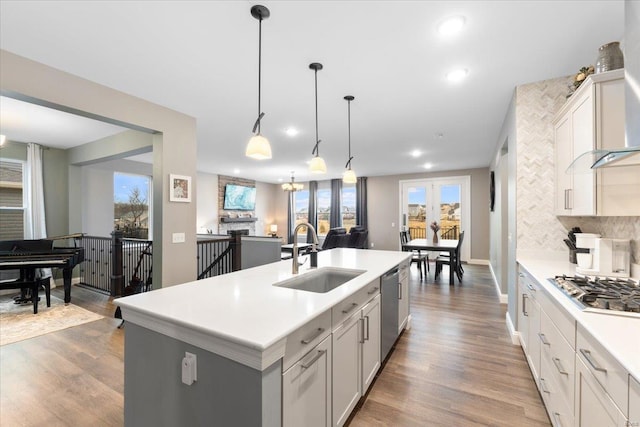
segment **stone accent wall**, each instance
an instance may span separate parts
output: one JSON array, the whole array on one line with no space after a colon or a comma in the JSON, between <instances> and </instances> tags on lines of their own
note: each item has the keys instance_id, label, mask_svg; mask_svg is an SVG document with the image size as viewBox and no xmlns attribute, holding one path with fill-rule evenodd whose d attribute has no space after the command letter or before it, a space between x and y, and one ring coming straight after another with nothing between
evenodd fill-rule
<instances>
[{"instance_id":1,"label":"stone accent wall","mask_svg":"<svg viewBox=\"0 0 640 427\"><path fill-rule=\"evenodd\" d=\"M218 178L218 194L219 218L230 216L247 215L249 214L253 217L255 217L255 211L242 211L224 210L224 196L225 186L228 184L240 185L250 187L256 187L256 181L242 178L219 175ZM227 230L240 230L249 229L249 235L256 235L256 222L243 222L225 223L221 221L220 222L218 229L219 234L227 234Z\"/></svg>"},{"instance_id":2,"label":"stone accent wall","mask_svg":"<svg viewBox=\"0 0 640 427\"><path fill-rule=\"evenodd\" d=\"M552 121L557 111L564 105L571 78L564 77L518 86L516 90L517 177L516 207L517 211L517 250L559 250L566 249L563 241L567 232L554 214L555 175L554 156L554 129Z\"/></svg>"}]
</instances>

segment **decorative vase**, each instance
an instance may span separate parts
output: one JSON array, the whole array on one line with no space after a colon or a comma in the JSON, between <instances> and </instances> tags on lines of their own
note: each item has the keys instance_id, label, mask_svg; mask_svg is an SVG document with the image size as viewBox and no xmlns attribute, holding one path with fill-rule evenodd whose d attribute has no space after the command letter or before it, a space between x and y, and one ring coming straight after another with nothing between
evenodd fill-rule
<instances>
[{"instance_id":1,"label":"decorative vase","mask_svg":"<svg viewBox=\"0 0 640 427\"><path fill-rule=\"evenodd\" d=\"M618 42L612 42L601 46L599 49L599 53L597 59L595 69L595 74L599 73L619 69L624 67L624 58Z\"/></svg>"},{"instance_id":2,"label":"decorative vase","mask_svg":"<svg viewBox=\"0 0 640 427\"><path fill-rule=\"evenodd\" d=\"M434 233L433 237L433 241L434 245L436 243L438 243L438 239L439 241L437 233Z\"/></svg>"}]
</instances>

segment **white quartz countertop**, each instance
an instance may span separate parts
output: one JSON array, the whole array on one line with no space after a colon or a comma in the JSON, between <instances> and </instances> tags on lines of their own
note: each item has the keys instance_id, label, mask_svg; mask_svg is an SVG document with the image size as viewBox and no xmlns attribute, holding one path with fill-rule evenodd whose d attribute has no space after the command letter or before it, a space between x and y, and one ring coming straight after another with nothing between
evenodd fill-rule
<instances>
[{"instance_id":1,"label":"white quartz countertop","mask_svg":"<svg viewBox=\"0 0 640 427\"><path fill-rule=\"evenodd\" d=\"M516 261L529 272L560 305L568 311L585 330L602 344L623 366L635 379L640 380L640 333L640 317L631 317L612 314L587 312L581 311L575 303L565 294L547 280L561 274L571 275L575 274L575 265L565 261L547 259L533 255L519 255Z\"/></svg>"},{"instance_id":2,"label":"white quartz countertop","mask_svg":"<svg viewBox=\"0 0 640 427\"><path fill-rule=\"evenodd\" d=\"M410 253L402 252L339 248L318 253L318 267L338 267L365 271L364 273L327 293L317 293L273 286L277 282L292 278L292 260L287 260L218 276L121 298L113 301L122 308L123 319L130 322L231 358L235 358L233 354L226 353L225 347L236 348L232 353L247 352L260 359L265 358L264 353L273 353L261 361L238 361L259 368L265 368L265 364L275 361L284 347L284 341L289 334L315 317L321 314L410 257ZM311 272L308 259L299 269L299 276Z\"/></svg>"}]
</instances>

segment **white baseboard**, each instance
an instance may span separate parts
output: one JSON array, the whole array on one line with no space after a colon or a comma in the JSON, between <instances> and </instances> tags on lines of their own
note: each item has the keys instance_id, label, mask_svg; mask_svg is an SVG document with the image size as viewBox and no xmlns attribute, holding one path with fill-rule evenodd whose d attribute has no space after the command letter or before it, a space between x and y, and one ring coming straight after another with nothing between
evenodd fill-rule
<instances>
[{"instance_id":1,"label":"white baseboard","mask_svg":"<svg viewBox=\"0 0 640 427\"><path fill-rule=\"evenodd\" d=\"M489 260L483 259L470 259L466 262L469 264L478 265L490 265L490 264Z\"/></svg>"},{"instance_id":2,"label":"white baseboard","mask_svg":"<svg viewBox=\"0 0 640 427\"><path fill-rule=\"evenodd\" d=\"M507 312L505 318L506 316L506 323L507 327L511 340L512 344L516 345L520 345L519 334L519 332L515 330L514 326L511 320L508 312Z\"/></svg>"},{"instance_id":3,"label":"white baseboard","mask_svg":"<svg viewBox=\"0 0 640 427\"><path fill-rule=\"evenodd\" d=\"M412 321L412 317L411 314L409 314L407 320L407 322L405 328L406 330L410 330L411 328Z\"/></svg>"},{"instance_id":4,"label":"white baseboard","mask_svg":"<svg viewBox=\"0 0 640 427\"><path fill-rule=\"evenodd\" d=\"M506 294L501 293L501 291L500 286L494 271L491 264L489 262L489 267L491 274L493 278L494 284L496 288L500 303L503 304L507 304L508 302L508 295Z\"/></svg>"}]
</instances>

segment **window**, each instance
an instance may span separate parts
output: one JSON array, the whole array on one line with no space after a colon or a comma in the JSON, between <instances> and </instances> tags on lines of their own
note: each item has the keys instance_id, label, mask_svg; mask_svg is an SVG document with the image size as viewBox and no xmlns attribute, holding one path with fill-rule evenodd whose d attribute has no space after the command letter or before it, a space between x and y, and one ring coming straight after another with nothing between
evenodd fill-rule
<instances>
[{"instance_id":1,"label":"window","mask_svg":"<svg viewBox=\"0 0 640 427\"><path fill-rule=\"evenodd\" d=\"M356 189L355 184L343 184L342 191L342 213L341 211L342 226L348 230L352 227L356 225Z\"/></svg>"},{"instance_id":2,"label":"window","mask_svg":"<svg viewBox=\"0 0 640 427\"><path fill-rule=\"evenodd\" d=\"M330 228L331 199L331 188L320 188L323 183L319 185L317 192L317 208L318 236L325 236L328 232Z\"/></svg>"},{"instance_id":3,"label":"window","mask_svg":"<svg viewBox=\"0 0 640 427\"><path fill-rule=\"evenodd\" d=\"M147 239L151 236L149 198L151 187L151 177L142 175L137 175L114 172L114 229L124 231L124 237Z\"/></svg>"},{"instance_id":4,"label":"window","mask_svg":"<svg viewBox=\"0 0 640 427\"><path fill-rule=\"evenodd\" d=\"M0 223L3 225L0 228L0 240L24 239L24 215L25 209L23 195L23 170L24 162L15 160L4 159L0 161Z\"/></svg>"},{"instance_id":5,"label":"window","mask_svg":"<svg viewBox=\"0 0 640 427\"><path fill-rule=\"evenodd\" d=\"M302 190L293 193L294 199L294 210L295 216L294 227L303 222L308 222L309 190ZM306 235L307 231L306 227L301 227L298 231L299 238Z\"/></svg>"}]
</instances>

